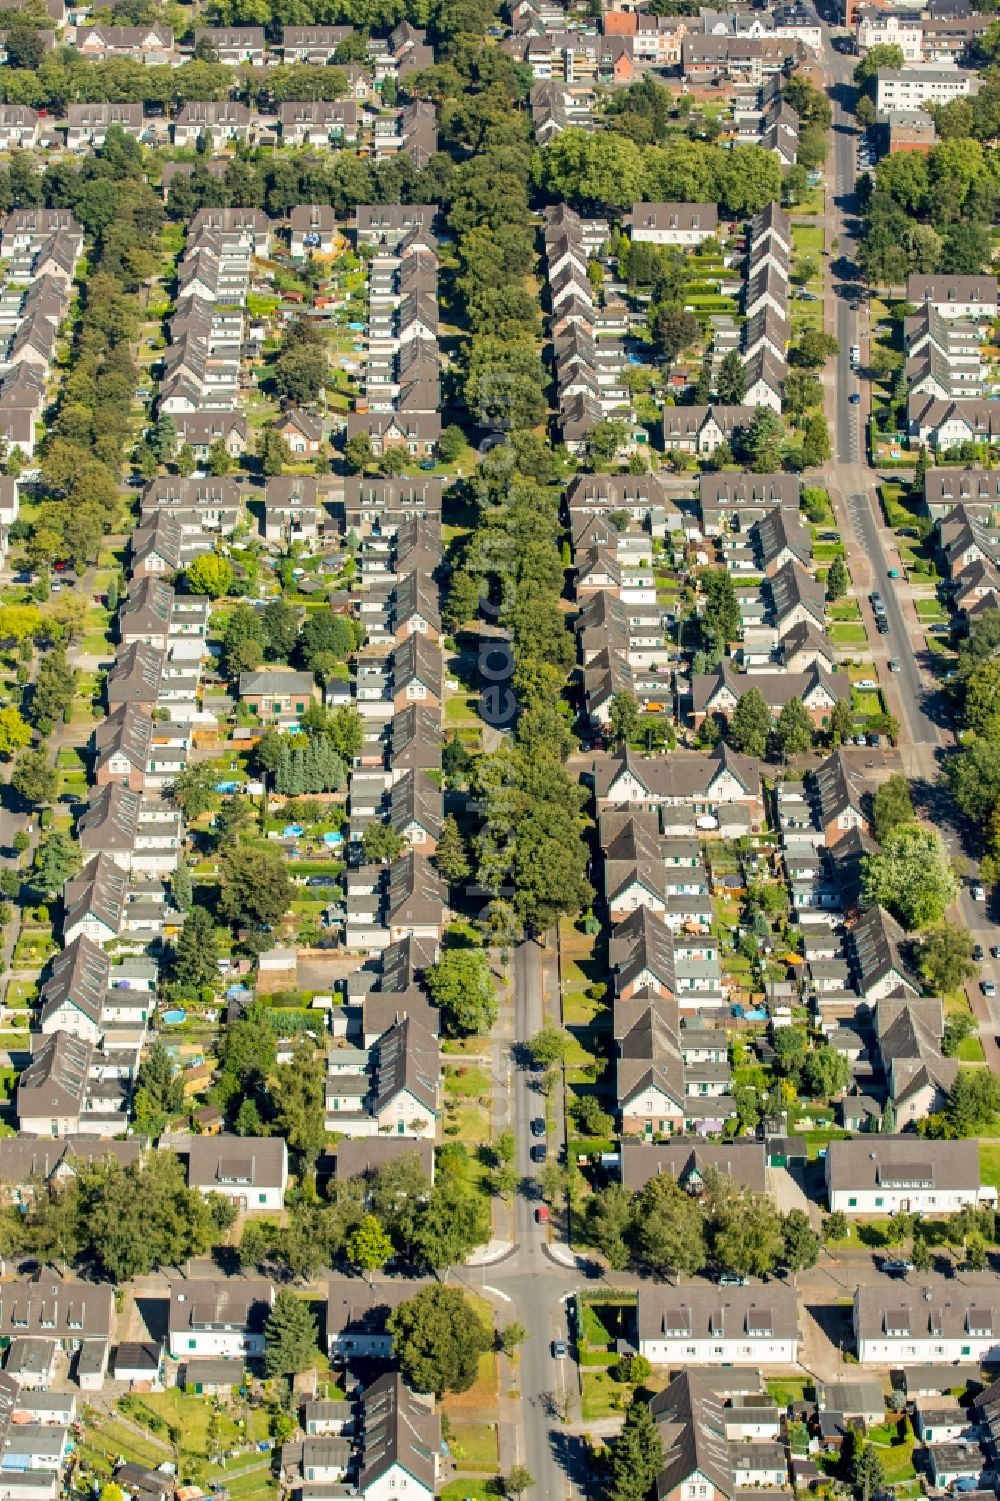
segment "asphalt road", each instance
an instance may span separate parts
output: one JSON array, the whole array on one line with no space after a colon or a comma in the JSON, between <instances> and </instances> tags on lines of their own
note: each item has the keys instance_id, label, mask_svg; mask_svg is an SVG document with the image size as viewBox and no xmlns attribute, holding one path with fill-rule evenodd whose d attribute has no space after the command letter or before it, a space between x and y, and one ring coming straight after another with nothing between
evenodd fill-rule
<instances>
[{"instance_id":1,"label":"asphalt road","mask_svg":"<svg viewBox=\"0 0 1000 1501\"><path fill-rule=\"evenodd\" d=\"M526 1067L516 1069L514 1087L514 1127L517 1137L517 1166L521 1184L515 1207L516 1252L490 1280L509 1296L529 1336L522 1347L519 1370L523 1420L524 1463L536 1481L535 1494L555 1500L564 1496L567 1476L558 1408L565 1386L567 1361L556 1361L551 1354L551 1340L566 1337L565 1310L560 1298L566 1287L554 1288L549 1273L555 1272L560 1284L567 1284L567 1275L557 1271L544 1248L548 1238L546 1227L537 1223L534 1213L542 1201L536 1184L540 1166L531 1161L530 1119L545 1115L544 1100L534 1087L535 1077ZM529 940L518 947L514 955L515 1039L522 1043L540 1029L543 1021L544 967L548 955L538 943Z\"/></svg>"}]
</instances>

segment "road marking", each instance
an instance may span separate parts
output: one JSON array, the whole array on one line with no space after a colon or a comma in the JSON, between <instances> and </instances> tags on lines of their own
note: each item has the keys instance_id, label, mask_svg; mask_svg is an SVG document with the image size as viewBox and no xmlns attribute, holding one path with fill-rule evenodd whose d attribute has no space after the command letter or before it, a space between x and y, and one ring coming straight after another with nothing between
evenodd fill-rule
<instances>
[{"instance_id":1,"label":"road marking","mask_svg":"<svg viewBox=\"0 0 1000 1501\"><path fill-rule=\"evenodd\" d=\"M498 1297L508 1303L512 1302L512 1297L496 1287L483 1283L483 1292L488 1292Z\"/></svg>"}]
</instances>

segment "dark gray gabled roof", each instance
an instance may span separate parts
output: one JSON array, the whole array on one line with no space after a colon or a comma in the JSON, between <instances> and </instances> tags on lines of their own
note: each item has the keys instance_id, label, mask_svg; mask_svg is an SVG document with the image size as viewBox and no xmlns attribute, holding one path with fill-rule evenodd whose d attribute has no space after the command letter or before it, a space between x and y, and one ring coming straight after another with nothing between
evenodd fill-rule
<instances>
[{"instance_id":1,"label":"dark gray gabled roof","mask_svg":"<svg viewBox=\"0 0 1000 1501\"><path fill-rule=\"evenodd\" d=\"M673 932L645 905L639 907L614 927L611 938L608 966L615 972L616 991L621 992L640 974L648 969L672 995L676 989Z\"/></svg>"},{"instance_id":2,"label":"dark gray gabled roof","mask_svg":"<svg viewBox=\"0 0 1000 1501\"><path fill-rule=\"evenodd\" d=\"M664 1450L664 1464L656 1479L656 1494L658 1498L666 1497L678 1491L680 1486L697 1472L710 1481L719 1495L732 1499L736 1489L731 1468L729 1446L726 1438L723 1401L712 1388L688 1371L683 1371L648 1403Z\"/></svg>"},{"instance_id":3,"label":"dark gray gabled roof","mask_svg":"<svg viewBox=\"0 0 1000 1501\"><path fill-rule=\"evenodd\" d=\"M50 975L40 993L41 1012L40 1018L43 1025L63 1004L72 1003L95 1025L99 1023L110 976L110 958L101 947L82 934L55 957Z\"/></svg>"},{"instance_id":4,"label":"dark gray gabled roof","mask_svg":"<svg viewBox=\"0 0 1000 1501\"><path fill-rule=\"evenodd\" d=\"M905 939L904 930L884 908L876 906L863 913L848 935L848 946L861 993L866 994L887 976L894 976L899 987L916 994L917 986L901 956L901 945Z\"/></svg>"},{"instance_id":5,"label":"dark gray gabled roof","mask_svg":"<svg viewBox=\"0 0 1000 1501\"><path fill-rule=\"evenodd\" d=\"M432 1112L437 1112L439 1083L441 1070L440 1047L437 1039L412 1018L406 1017L391 1026L379 1039L373 1050L372 1082L375 1112L381 1111L399 1092L407 1090Z\"/></svg>"},{"instance_id":6,"label":"dark gray gabled roof","mask_svg":"<svg viewBox=\"0 0 1000 1501\"><path fill-rule=\"evenodd\" d=\"M360 1405L359 1438L360 1460L359 1489L363 1495L395 1465L399 1465L430 1493L434 1490L436 1477L436 1458L441 1446L440 1418L407 1387L398 1373L386 1373L363 1391Z\"/></svg>"},{"instance_id":7,"label":"dark gray gabled roof","mask_svg":"<svg viewBox=\"0 0 1000 1501\"><path fill-rule=\"evenodd\" d=\"M738 1186L763 1194L766 1190L765 1144L761 1141L739 1140L725 1143L683 1141L652 1143L625 1140L621 1144L621 1177L624 1187L635 1192L640 1191L650 1179L659 1174L668 1174L694 1192L710 1170L717 1171Z\"/></svg>"},{"instance_id":8,"label":"dark gray gabled roof","mask_svg":"<svg viewBox=\"0 0 1000 1501\"><path fill-rule=\"evenodd\" d=\"M63 892L64 914L63 932L67 932L79 922L92 917L105 924L112 934L120 935L128 896L128 877L108 853L101 851L80 874L66 883Z\"/></svg>"}]
</instances>

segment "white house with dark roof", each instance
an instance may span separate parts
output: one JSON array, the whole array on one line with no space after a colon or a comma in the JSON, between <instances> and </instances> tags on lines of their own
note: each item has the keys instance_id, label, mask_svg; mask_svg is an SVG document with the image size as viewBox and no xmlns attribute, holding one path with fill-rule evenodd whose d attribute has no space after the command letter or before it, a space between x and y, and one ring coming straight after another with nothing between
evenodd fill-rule
<instances>
[{"instance_id":1,"label":"white house with dark roof","mask_svg":"<svg viewBox=\"0 0 1000 1501\"><path fill-rule=\"evenodd\" d=\"M186 1137L171 1137L165 1144L186 1161L188 1186L206 1194L217 1193L231 1201L242 1212L282 1211L288 1180L288 1160L287 1145L283 1137L256 1137L221 1135L198 1135Z\"/></svg>"},{"instance_id":2,"label":"white house with dark roof","mask_svg":"<svg viewBox=\"0 0 1000 1501\"><path fill-rule=\"evenodd\" d=\"M742 1287L644 1285L639 1287L637 1314L639 1352L657 1366L793 1365L797 1362L799 1341L796 1290L771 1280L767 1285L753 1284Z\"/></svg>"},{"instance_id":3,"label":"white house with dark roof","mask_svg":"<svg viewBox=\"0 0 1000 1501\"><path fill-rule=\"evenodd\" d=\"M851 1140L830 1142L825 1162L825 1179L830 1210L857 1215L890 1215L901 1213L928 1215L952 1214L966 1206L995 1206L998 1190L981 1182L978 1142L972 1141L934 1141L910 1135L896 1136L866 1133Z\"/></svg>"}]
</instances>

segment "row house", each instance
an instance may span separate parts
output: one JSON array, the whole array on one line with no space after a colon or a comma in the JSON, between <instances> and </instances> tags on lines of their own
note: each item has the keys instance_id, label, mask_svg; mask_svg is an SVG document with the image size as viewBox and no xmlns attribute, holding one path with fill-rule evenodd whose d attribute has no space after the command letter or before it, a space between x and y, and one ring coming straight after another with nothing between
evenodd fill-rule
<instances>
[{"instance_id":1,"label":"row house","mask_svg":"<svg viewBox=\"0 0 1000 1501\"><path fill-rule=\"evenodd\" d=\"M937 314L946 319L956 318L991 321L996 318L998 310L998 287L1000 283L995 275L958 275L911 273L907 280L907 300L919 308L929 304Z\"/></svg>"},{"instance_id":2,"label":"row house","mask_svg":"<svg viewBox=\"0 0 1000 1501\"><path fill-rule=\"evenodd\" d=\"M978 1147L975 1142L929 1141L913 1136L899 1136L868 1133L852 1140L831 1142L825 1161L826 1191L831 1210L857 1215L909 1213L934 1216L955 1213L966 1207L996 1206L997 1190L981 1183Z\"/></svg>"},{"instance_id":3,"label":"row house","mask_svg":"<svg viewBox=\"0 0 1000 1501\"><path fill-rule=\"evenodd\" d=\"M972 466L962 468L932 466L927 469L924 479L922 500L924 513L933 521L940 522L957 510L969 509L986 517L1000 517L1000 472Z\"/></svg>"},{"instance_id":4,"label":"row house","mask_svg":"<svg viewBox=\"0 0 1000 1501\"><path fill-rule=\"evenodd\" d=\"M32 149L39 144L39 116L37 110L25 105L5 104L0 107L0 150Z\"/></svg>"},{"instance_id":5,"label":"row house","mask_svg":"<svg viewBox=\"0 0 1000 1501\"><path fill-rule=\"evenodd\" d=\"M803 60L805 53L801 41L776 36L746 37L707 34L686 36L683 41L681 63L684 80L687 84L716 83L724 81L758 83L769 77L784 73Z\"/></svg>"},{"instance_id":6,"label":"row house","mask_svg":"<svg viewBox=\"0 0 1000 1501\"><path fill-rule=\"evenodd\" d=\"M63 1033L85 1040L94 1046L125 1039L130 1033L141 1045L155 1004L155 990L116 984L110 957L96 941L82 934L71 940L52 962L51 973L40 991L38 1021L42 1035Z\"/></svg>"},{"instance_id":7,"label":"row house","mask_svg":"<svg viewBox=\"0 0 1000 1501\"><path fill-rule=\"evenodd\" d=\"M126 1047L96 1047L86 1039L58 1030L50 1035L34 1034L31 1060L20 1074L14 1099L20 1135L53 1138L83 1135L113 1137L125 1132L128 1121L128 1103L140 1056L139 1043Z\"/></svg>"},{"instance_id":8,"label":"row house","mask_svg":"<svg viewBox=\"0 0 1000 1501\"><path fill-rule=\"evenodd\" d=\"M172 124L173 144L178 147L195 147L204 142L212 151L217 152L234 142L249 142L251 134L251 115L247 107L241 103L229 100L213 101L186 101L178 111Z\"/></svg>"},{"instance_id":9,"label":"row house","mask_svg":"<svg viewBox=\"0 0 1000 1501\"><path fill-rule=\"evenodd\" d=\"M98 60L125 59L151 66L173 65L178 60L173 33L170 28L159 23L142 26L119 26L100 23L91 27L77 27L75 38L76 49L83 57Z\"/></svg>"},{"instance_id":10,"label":"row house","mask_svg":"<svg viewBox=\"0 0 1000 1501\"><path fill-rule=\"evenodd\" d=\"M279 126L282 145L320 147L355 144L358 140L360 120L357 102L352 99L329 101L285 101L279 107Z\"/></svg>"},{"instance_id":11,"label":"row house","mask_svg":"<svg viewBox=\"0 0 1000 1501\"><path fill-rule=\"evenodd\" d=\"M351 25L333 26L304 25L300 26L285 26L282 31L281 45L283 62L287 64L300 63L323 66L334 62L338 48L354 34L354 29Z\"/></svg>"},{"instance_id":12,"label":"row house","mask_svg":"<svg viewBox=\"0 0 1000 1501\"><path fill-rule=\"evenodd\" d=\"M121 782L134 793L153 793L171 784L187 764L192 741L192 722L174 722L154 716L147 706L136 702L123 702L95 727L93 734L93 778L99 788L110 782Z\"/></svg>"},{"instance_id":13,"label":"row house","mask_svg":"<svg viewBox=\"0 0 1000 1501\"><path fill-rule=\"evenodd\" d=\"M410 849L388 868L363 866L347 875L345 939L349 948L360 949L376 954L390 945L407 938L421 939L434 944L439 944L444 925L444 892L435 870L426 858Z\"/></svg>"},{"instance_id":14,"label":"row house","mask_svg":"<svg viewBox=\"0 0 1000 1501\"><path fill-rule=\"evenodd\" d=\"M637 1314L639 1352L657 1366L680 1368L691 1366L763 1366L796 1364L799 1345L796 1290L771 1280L768 1284L739 1287L644 1285L639 1288Z\"/></svg>"},{"instance_id":15,"label":"row house","mask_svg":"<svg viewBox=\"0 0 1000 1501\"><path fill-rule=\"evenodd\" d=\"M141 103L124 103L96 102L84 104L68 104L67 109L67 148L72 151L95 151L103 148L109 129L114 126L136 140L141 139L143 132L143 107Z\"/></svg>"},{"instance_id":16,"label":"row house","mask_svg":"<svg viewBox=\"0 0 1000 1501\"><path fill-rule=\"evenodd\" d=\"M688 203L643 203L634 203L627 220L631 241L669 247L696 247L718 235L718 207L714 204Z\"/></svg>"},{"instance_id":17,"label":"row house","mask_svg":"<svg viewBox=\"0 0 1000 1501\"><path fill-rule=\"evenodd\" d=\"M64 911L62 938L67 948L81 937L99 945L118 942L120 952L127 950L142 952L170 933L178 932L183 920L169 899L163 879L123 871L108 854L102 852L89 862L81 872L66 883L63 893ZM142 1026L148 1017L138 1015L128 1018L132 1026ZM150 996L145 995L142 1009L150 1010ZM114 1000L122 999L116 991Z\"/></svg>"},{"instance_id":18,"label":"row house","mask_svg":"<svg viewBox=\"0 0 1000 1501\"><path fill-rule=\"evenodd\" d=\"M792 699L797 699L805 706L816 730L827 726L837 701L850 702L850 680L845 672L830 673L823 666L814 665L805 672L762 672L738 673L725 660L714 673L692 675L692 724L697 727L709 716L730 720L743 696L752 689L760 692L771 714L776 718Z\"/></svg>"},{"instance_id":19,"label":"row house","mask_svg":"<svg viewBox=\"0 0 1000 1501\"><path fill-rule=\"evenodd\" d=\"M703 1030L681 1029L678 1002L665 997L640 994L628 1000L614 999L613 1022L617 1106L623 1135L668 1136L690 1129L720 1132L733 1111L731 1080L724 1032L717 1033L714 1049L706 1046Z\"/></svg>"},{"instance_id":20,"label":"row house","mask_svg":"<svg viewBox=\"0 0 1000 1501\"><path fill-rule=\"evenodd\" d=\"M598 809L636 807L658 813L664 835L715 831L722 824L745 823L749 829L760 829L764 812L759 762L721 745L711 753L677 752L666 758L642 757L626 747L611 755L594 759L592 775Z\"/></svg>"},{"instance_id":21,"label":"row house","mask_svg":"<svg viewBox=\"0 0 1000 1501\"><path fill-rule=\"evenodd\" d=\"M904 63L919 63L924 58L923 43L924 19L919 13L906 10L865 6L858 11L855 27L855 48L858 55L864 56L872 47L886 45L897 46L901 49Z\"/></svg>"},{"instance_id":22,"label":"row house","mask_svg":"<svg viewBox=\"0 0 1000 1501\"><path fill-rule=\"evenodd\" d=\"M904 1128L942 1109L958 1073L958 1061L942 1054L944 1026L943 1006L940 999L928 997L884 996L875 1003L875 1025L877 1047L888 1098L892 1100L898 1128Z\"/></svg>"},{"instance_id":23,"label":"row house","mask_svg":"<svg viewBox=\"0 0 1000 1501\"><path fill-rule=\"evenodd\" d=\"M280 475L269 478L266 483L264 507L264 536L267 541L289 544L298 541L314 541L318 534L318 489L316 477L308 475Z\"/></svg>"},{"instance_id":24,"label":"row house","mask_svg":"<svg viewBox=\"0 0 1000 1501\"><path fill-rule=\"evenodd\" d=\"M981 398L987 372L982 357L982 344L985 328L975 321L944 316L935 302L928 300L921 305L918 311L904 320L904 345L907 380L911 393L930 395L943 400L958 398Z\"/></svg>"},{"instance_id":25,"label":"row house","mask_svg":"<svg viewBox=\"0 0 1000 1501\"><path fill-rule=\"evenodd\" d=\"M265 64L267 49L263 28L254 26L195 27L195 51L200 47L210 47L217 62L234 67L242 66L261 67Z\"/></svg>"},{"instance_id":26,"label":"row house","mask_svg":"<svg viewBox=\"0 0 1000 1501\"><path fill-rule=\"evenodd\" d=\"M597 98L592 84L569 85L548 79L534 82L529 93L529 106L535 139L540 146L546 145L569 128L591 131L594 127L594 106Z\"/></svg>"},{"instance_id":27,"label":"row house","mask_svg":"<svg viewBox=\"0 0 1000 1501\"><path fill-rule=\"evenodd\" d=\"M928 1287L884 1283L878 1286L860 1287L855 1292L853 1306L853 1329L859 1363L891 1367L953 1364L960 1360L994 1364L1000 1354L1000 1302L991 1286L944 1291ZM944 1143L922 1143L932 1154Z\"/></svg>"},{"instance_id":28,"label":"row house","mask_svg":"<svg viewBox=\"0 0 1000 1501\"><path fill-rule=\"evenodd\" d=\"M426 42L426 31L413 26L409 21L404 20L397 24L386 38L369 38L368 52L376 84L380 84L387 77L399 80L407 75L433 66L435 62L434 48Z\"/></svg>"},{"instance_id":29,"label":"row house","mask_svg":"<svg viewBox=\"0 0 1000 1501\"><path fill-rule=\"evenodd\" d=\"M718 1501L734 1501L744 1487L766 1488L772 1496L783 1493L788 1482L788 1469L777 1407L768 1407L760 1396L722 1393L712 1379L681 1368L670 1383L648 1403L662 1450L662 1465L656 1477L656 1495L667 1501L677 1501L704 1493Z\"/></svg>"},{"instance_id":30,"label":"row house","mask_svg":"<svg viewBox=\"0 0 1000 1501\"><path fill-rule=\"evenodd\" d=\"M182 847L182 820L179 811L168 804L147 798L118 783L110 783L92 790L77 827L79 841L86 860L103 853L125 870L167 877L173 873Z\"/></svg>"},{"instance_id":31,"label":"row house","mask_svg":"<svg viewBox=\"0 0 1000 1501\"><path fill-rule=\"evenodd\" d=\"M174 660L200 661L208 653L206 644L210 609L208 597L177 593L173 586L161 578L145 577L133 584L119 610L118 621L119 640L126 646L134 642L142 642L168 652Z\"/></svg>"},{"instance_id":32,"label":"row house","mask_svg":"<svg viewBox=\"0 0 1000 1501\"><path fill-rule=\"evenodd\" d=\"M368 534L392 536L400 525L417 517L440 525L443 490L443 482L440 477L419 475L389 478L365 475L347 476L344 481L343 524L345 535L353 533L360 539Z\"/></svg>"},{"instance_id":33,"label":"row house","mask_svg":"<svg viewBox=\"0 0 1000 1501\"><path fill-rule=\"evenodd\" d=\"M690 929L676 929L647 905L639 905L612 928L608 955L615 996L625 1000L655 995L677 1003L684 1028L684 1049L691 1063L724 1064L727 1058L724 1032L699 1025L715 1012L725 1018L725 1004L717 943L712 934L692 925ZM672 836L659 842L664 865L664 886L676 888L679 876L687 884L689 876L702 885L700 845L690 837Z\"/></svg>"},{"instance_id":34,"label":"row house","mask_svg":"<svg viewBox=\"0 0 1000 1501\"><path fill-rule=\"evenodd\" d=\"M328 1054L324 1109L327 1129L349 1136L376 1136L382 1133L402 1137L433 1139L440 1110L441 1068L439 1041L409 1016L394 1024L368 1049L333 1047Z\"/></svg>"},{"instance_id":35,"label":"row house","mask_svg":"<svg viewBox=\"0 0 1000 1501\"><path fill-rule=\"evenodd\" d=\"M551 306L551 326L558 408L557 425L564 443L572 453L585 453L595 426L609 420L622 420L634 428L634 412L627 382L624 354L618 342L596 338L597 317L592 289L587 274L588 259L580 217L564 204L546 211L545 244Z\"/></svg>"},{"instance_id":36,"label":"row house","mask_svg":"<svg viewBox=\"0 0 1000 1501\"><path fill-rule=\"evenodd\" d=\"M711 457L722 444L732 445L735 438L752 423L756 411L749 406L712 404L686 407L664 407L662 422L662 441L665 452L679 452Z\"/></svg>"},{"instance_id":37,"label":"row house","mask_svg":"<svg viewBox=\"0 0 1000 1501\"><path fill-rule=\"evenodd\" d=\"M926 393L910 393L907 402L907 426L909 441L914 446L926 446L939 453L946 453L951 449L966 443L993 444L1000 440L1000 403L987 400L961 399L942 399Z\"/></svg>"}]
</instances>

